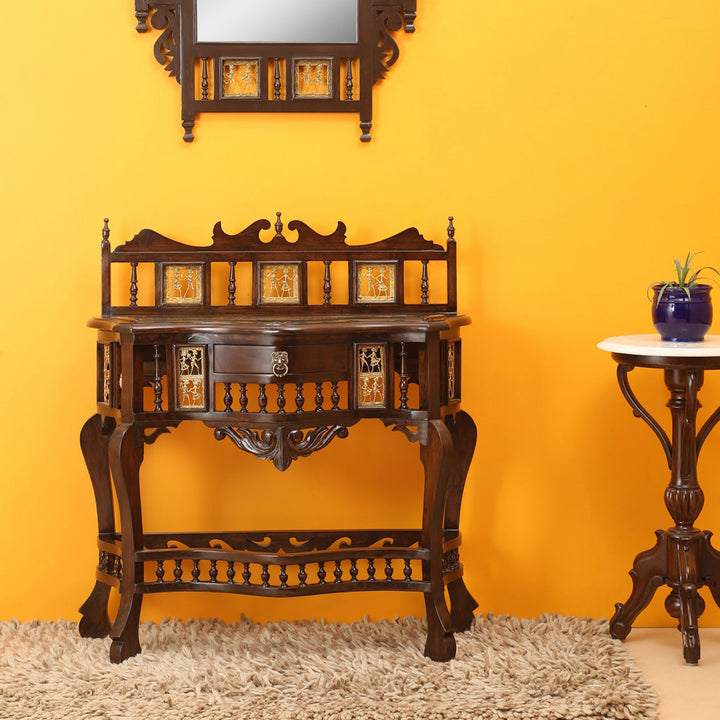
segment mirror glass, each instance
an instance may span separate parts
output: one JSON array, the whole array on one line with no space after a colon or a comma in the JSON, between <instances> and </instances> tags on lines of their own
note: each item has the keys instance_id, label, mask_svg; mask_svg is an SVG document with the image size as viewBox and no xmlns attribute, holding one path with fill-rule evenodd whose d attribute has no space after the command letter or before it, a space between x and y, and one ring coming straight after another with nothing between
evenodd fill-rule
<instances>
[{"instance_id":1,"label":"mirror glass","mask_svg":"<svg viewBox=\"0 0 720 720\"><path fill-rule=\"evenodd\" d=\"M358 0L196 0L197 42L256 43L356 43L358 39Z\"/></svg>"}]
</instances>

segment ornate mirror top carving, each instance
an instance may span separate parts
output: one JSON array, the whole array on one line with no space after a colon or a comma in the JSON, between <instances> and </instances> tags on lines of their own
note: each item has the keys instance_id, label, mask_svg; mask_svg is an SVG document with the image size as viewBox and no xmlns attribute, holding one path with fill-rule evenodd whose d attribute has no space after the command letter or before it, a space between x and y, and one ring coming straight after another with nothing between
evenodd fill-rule
<instances>
[{"instance_id":1,"label":"ornate mirror top carving","mask_svg":"<svg viewBox=\"0 0 720 720\"><path fill-rule=\"evenodd\" d=\"M135 0L138 33L148 31L148 25L161 32L154 44L154 57L181 86L181 113L185 141L192 142L196 115L205 112L311 112L356 113L360 116L361 141L369 142L372 123L372 88L398 59L399 49L393 34L402 29L407 33L413 33L417 0Z\"/></svg>"}]
</instances>

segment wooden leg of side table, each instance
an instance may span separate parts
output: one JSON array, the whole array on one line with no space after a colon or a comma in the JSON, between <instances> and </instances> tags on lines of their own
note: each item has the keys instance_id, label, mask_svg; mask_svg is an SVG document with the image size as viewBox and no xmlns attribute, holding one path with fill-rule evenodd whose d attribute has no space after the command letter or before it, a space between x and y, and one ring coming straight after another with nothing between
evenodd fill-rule
<instances>
[{"instance_id":1,"label":"wooden leg of side table","mask_svg":"<svg viewBox=\"0 0 720 720\"><path fill-rule=\"evenodd\" d=\"M437 420L428 422L427 444L421 446L421 457L425 470L425 482L422 537L422 546L430 549L430 561L423 561L423 579L431 583L431 590L424 593L428 627L428 634L424 654L436 661L447 661L455 656L456 648L451 617L446 602L442 566L443 536L443 523L448 484L454 465L452 438L448 429L442 422Z\"/></svg>"},{"instance_id":2,"label":"wooden leg of side table","mask_svg":"<svg viewBox=\"0 0 720 720\"><path fill-rule=\"evenodd\" d=\"M616 603L615 607L616 611L610 621L610 633L614 639L625 639L631 630L632 624L638 615L651 601L658 587L664 584L667 573L667 540L664 531L656 530L657 542L653 548L638 555L635 560L630 574L633 584L632 592L626 603Z\"/></svg>"},{"instance_id":3,"label":"wooden leg of side table","mask_svg":"<svg viewBox=\"0 0 720 720\"><path fill-rule=\"evenodd\" d=\"M670 482L665 492L665 504L675 523L674 527L656 533L658 541L654 548L637 556L632 572L633 590L626 604L617 604L615 614L609 623L612 637L623 639L627 636L636 617L647 605L660 585L667 585L672 589L664 604L668 613L678 620L678 629L682 632L684 658L688 664L696 664L700 658L698 620L705 608L705 602L697 591L707 584L715 601L720 605L720 554L710 544L711 533L695 529L694 524L703 507L704 497L697 478L698 435L695 430L698 407L697 394L703 382L702 369L665 369L665 382L670 392L669 408L672 416L672 443L664 442L668 449L671 468ZM703 440L718 420L713 415L700 432ZM645 413L636 401L631 403L642 417ZM621 378L621 387L628 398L628 388Z\"/></svg>"},{"instance_id":4,"label":"wooden leg of side table","mask_svg":"<svg viewBox=\"0 0 720 720\"><path fill-rule=\"evenodd\" d=\"M476 426L470 415L463 411L459 411L454 419L451 415L446 418L446 424L451 431L455 455L455 468L448 487L444 524L445 530L458 530L461 505L465 483L477 440L477 431ZM450 608L453 630L461 632L470 628L478 604L468 590L462 577L449 583L447 588L450 601Z\"/></svg>"},{"instance_id":5,"label":"wooden leg of side table","mask_svg":"<svg viewBox=\"0 0 720 720\"><path fill-rule=\"evenodd\" d=\"M139 618L143 595L136 592L136 583L143 581L143 564L135 561L135 551L142 546L143 534L139 482L139 471L144 451L144 438L134 425L124 424L115 429L111 439L109 451L112 474L118 500L122 537L122 578L120 584L121 603L117 616L110 632L113 641L110 651L111 662L118 663L140 652L138 633Z\"/></svg>"},{"instance_id":6,"label":"wooden leg of side table","mask_svg":"<svg viewBox=\"0 0 720 720\"><path fill-rule=\"evenodd\" d=\"M96 505L99 535L115 533L114 522L113 505L108 458L108 448L110 435L116 425L114 420L95 414L88 419L81 430L80 439L81 448L91 481ZM110 633L110 621L108 615L108 600L111 586L97 579L93 589L79 611L82 616L79 625L79 632L82 637L103 638Z\"/></svg>"},{"instance_id":7,"label":"wooden leg of side table","mask_svg":"<svg viewBox=\"0 0 720 720\"><path fill-rule=\"evenodd\" d=\"M711 544L712 532L708 531L703 532L702 548L703 552L702 561L702 576L709 589L716 604L720 607L720 553Z\"/></svg>"}]
</instances>

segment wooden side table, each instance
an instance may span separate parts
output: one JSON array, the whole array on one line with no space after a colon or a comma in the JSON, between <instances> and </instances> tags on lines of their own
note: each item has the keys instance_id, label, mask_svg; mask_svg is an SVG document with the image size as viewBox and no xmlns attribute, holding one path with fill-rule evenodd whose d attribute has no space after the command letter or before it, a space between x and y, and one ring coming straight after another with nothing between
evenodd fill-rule
<instances>
[{"instance_id":1,"label":"wooden side table","mask_svg":"<svg viewBox=\"0 0 720 720\"><path fill-rule=\"evenodd\" d=\"M630 573L634 587L626 603L617 603L615 613L610 622L610 633L616 639L626 639L636 617L649 604L658 586L667 585L672 589L665 602L668 613L679 621L678 629L682 632L684 659L689 664L697 664L700 657L698 618L705 609L705 602L697 591L706 585L720 607L720 553L711 546L711 532L698 530L694 524L704 504L704 496L697 479L697 457L708 435L720 418L720 407L711 414L698 431L696 427L699 391L703 383L705 370L720 369L720 336L707 336L704 342L664 342L654 334L611 337L598 344L599 349L610 352L618 364L617 375L621 391L633 410L635 416L643 419L660 439L670 470L670 481L665 493L665 504L675 523L670 529L656 531L657 541L655 547L637 555ZM669 407L672 419L671 438L639 402L630 387L628 374L637 367L663 369L665 383L670 392Z\"/></svg>"}]
</instances>

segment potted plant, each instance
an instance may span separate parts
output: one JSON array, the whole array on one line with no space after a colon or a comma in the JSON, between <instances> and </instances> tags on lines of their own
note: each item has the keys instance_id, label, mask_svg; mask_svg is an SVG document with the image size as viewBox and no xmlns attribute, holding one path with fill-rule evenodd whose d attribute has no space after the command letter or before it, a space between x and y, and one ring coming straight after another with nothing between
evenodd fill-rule
<instances>
[{"instance_id":1,"label":"potted plant","mask_svg":"<svg viewBox=\"0 0 720 720\"><path fill-rule=\"evenodd\" d=\"M701 276L703 271L711 271L720 276L720 272L713 267L705 266L694 272L690 266L697 253L688 253L683 263L674 259L677 280L653 283L650 287L653 291L652 316L654 325L662 340L673 341L702 341L711 326L713 314L710 295L711 285L702 281L708 279Z\"/></svg>"}]
</instances>

